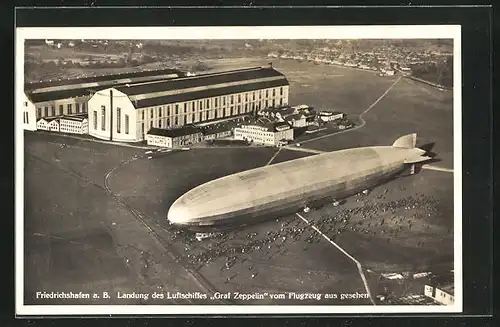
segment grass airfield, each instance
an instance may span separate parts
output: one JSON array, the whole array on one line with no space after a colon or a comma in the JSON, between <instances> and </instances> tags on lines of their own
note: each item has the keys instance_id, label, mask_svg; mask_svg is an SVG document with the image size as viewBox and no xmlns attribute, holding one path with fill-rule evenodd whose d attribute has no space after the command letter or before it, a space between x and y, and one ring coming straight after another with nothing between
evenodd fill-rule
<instances>
[{"instance_id":1,"label":"grass airfield","mask_svg":"<svg viewBox=\"0 0 500 327\"><path fill-rule=\"evenodd\" d=\"M296 216L283 217L224 234L217 238L197 242L189 232L176 231L167 224L166 215L172 202L186 191L209 180L267 164L277 150L272 148L199 148L147 160L142 150L68 139L60 136L27 133L25 139L25 302L30 303L69 303L36 299L36 291L83 290L90 292L208 292L207 288L221 292L268 293L266 299L232 300L236 303L259 304L370 304L369 299L296 299L291 293L365 294L365 288L354 263ZM423 271L453 264L453 173L423 170L419 174L398 179L375 188L369 195L349 198L341 207L331 205L300 214L364 265L374 296L379 290L379 274L384 272ZM402 135L417 131L421 143L435 143L433 150L441 161L435 164L452 169L452 94L402 79L364 115L365 125L359 129L303 143L302 147L325 151L368 145L389 145ZM319 109L341 110L351 115L359 115L373 104L396 80L357 70L289 61L276 61L274 66L289 77L291 85L290 104L307 103ZM91 303L135 304L187 303L185 300L124 300L115 298L92 300ZM282 149L272 163L300 158L311 154ZM141 213L163 242L158 242L130 210ZM272 299L270 294L284 295L285 299ZM175 252L175 257L167 255L169 251ZM209 300L199 303L217 303Z\"/></svg>"}]
</instances>

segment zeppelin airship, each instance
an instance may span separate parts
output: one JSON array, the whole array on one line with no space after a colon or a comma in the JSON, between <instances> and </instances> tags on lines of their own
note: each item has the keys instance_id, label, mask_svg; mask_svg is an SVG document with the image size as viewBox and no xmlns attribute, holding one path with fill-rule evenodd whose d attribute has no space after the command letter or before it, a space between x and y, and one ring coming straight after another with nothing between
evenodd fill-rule
<instances>
[{"instance_id":1,"label":"zeppelin airship","mask_svg":"<svg viewBox=\"0 0 500 327\"><path fill-rule=\"evenodd\" d=\"M170 224L198 230L231 225L244 225L267 219L274 219L307 207L312 203L328 199L336 201L374 187L398 176L408 168L414 168L415 163L422 163L430 159L425 150L416 147L416 133L400 137L390 146L375 146L354 148L325 153L240 172L210 181L192 189L177 199L169 209L167 218Z\"/></svg>"}]
</instances>

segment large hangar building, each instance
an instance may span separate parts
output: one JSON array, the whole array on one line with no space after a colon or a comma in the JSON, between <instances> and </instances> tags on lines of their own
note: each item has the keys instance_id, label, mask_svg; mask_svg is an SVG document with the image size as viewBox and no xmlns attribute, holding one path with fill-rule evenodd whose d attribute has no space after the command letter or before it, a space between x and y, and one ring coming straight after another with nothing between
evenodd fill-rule
<instances>
[{"instance_id":1,"label":"large hangar building","mask_svg":"<svg viewBox=\"0 0 500 327\"><path fill-rule=\"evenodd\" d=\"M187 125L220 120L251 113L270 107L284 106L288 104L289 82L283 74L269 66L228 71L177 78L168 80L137 83L111 87L98 91L88 100L89 134L97 138L126 142L136 142L145 140L148 132L151 128L167 129L177 128Z\"/></svg>"},{"instance_id":2,"label":"large hangar building","mask_svg":"<svg viewBox=\"0 0 500 327\"><path fill-rule=\"evenodd\" d=\"M126 85L128 83L133 83L164 80L181 77L183 73L175 69L162 69L160 70L148 70L137 72L132 72L72 79L63 79L29 83L25 83L24 88L24 95L22 100L23 106L23 128L29 130L36 130L36 121L42 118L49 118L59 116L69 116L86 114L88 110L88 101L94 93L101 89L112 86Z\"/></svg>"}]
</instances>

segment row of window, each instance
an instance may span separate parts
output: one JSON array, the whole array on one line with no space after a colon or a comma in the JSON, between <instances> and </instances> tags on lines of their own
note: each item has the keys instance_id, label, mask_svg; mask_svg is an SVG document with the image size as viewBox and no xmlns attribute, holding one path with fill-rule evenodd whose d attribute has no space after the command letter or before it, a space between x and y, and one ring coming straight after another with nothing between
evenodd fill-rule
<instances>
[{"instance_id":1,"label":"row of window","mask_svg":"<svg viewBox=\"0 0 500 327\"><path fill-rule=\"evenodd\" d=\"M37 124L37 128L43 130L55 131L59 131L59 125L57 124Z\"/></svg>"},{"instance_id":2,"label":"row of window","mask_svg":"<svg viewBox=\"0 0 500 327\"><path fill-rule=\"evenodd\" d=\"M60 121L58 120L53 120L49 122L47 122L44 120L40 120L37 124L41 125L48 124L56 124L61 126L61 127L65 126L69 128L72 127L84 127L88 125L88 123L84 122L74 121L62 119Z\"/></svg>"},{"instance_id":3,"label":"row of window","mask_svg":"<svg viewBox=\"0 0 500 327\"><path fill-rule=\"evenodd\" d=\"M448 297L453 300L453 295L448 294L442 291L440 291L440 296L444 298Z\"/></svg>"},{"instance_id":4,"label":"row of window","mask_svg":"<svg viewBox=\"0 0 500 327\"><path fill-rule=\"evenodd\" d=\"M190 108L194 113L196 104L197 102L198 106L198 110L210 109L219 108L219 103L218 98L214 98L214 107L210 107L210 99L196 101L192 101L189 103L185 102L182 106L183 108L182 110L185 115ZM162 117L164 113L168 116L175 115L179 115L181 107L179 104L175 104L171 113L170 105L166 105L166 112L163 111L163 107L158 107L158 118ZM274 108L277 104L276 99L266 99L265 102L265 107L268 107L270 102ZM153 119L154 115L155 108L150 108L150 118ZM230 95L230 105L234 105L234 99L235 95ZM279 105L282 106L284 102L284 97L279 98ZM226 106L226 97L222 97L222 106ZM143 110L141 115L141 119L145 120L145 110ZM238 96L238 103L241 103L241 93ZM248 102L248 94L249 93L245 94L246 100L245 102ZM253 94L253 100L255 100L255 91ZM269 91L267 88L266 93L266 98ZM275 92L275 89L273 89L273 97ZM249 104L245 104L246 107ZM206 105L204 109L204 104ZM262 90L259 92L262 93Z\"/></svg>"},{"instance_id":5,"label":"row of window","mask_svg":"<svg viewBox=\"0 0 500 327\"><path fill-rule=\"evenodd\" d=\"M256 110L260 110L260 104L246 104L243 106L239 105L224 109L221 114L219 109L209 111L205 111L191 114L191 119L190 123L199 122L208 120L213 119L223 118L246 113ZM172 117L166 117L166 127L170 127L170 121L174 122L174 127L180 124L187 124L189 114ZM161 119L159 120L158 127L162 127ZM153 127L153 120L150 120L150 127ZM266 101L266 107L270 104ZM274 99L272 105L275 106ZM280 100L280 106L282 103ZM152 114L152 118L150 119L154 119ZM144 117L144 110L143 115Z\"/></svg>"},{"instance_id":6,"label":"row of window","mask_svg":"<svg viewBox=\"0 0 500 327\"><path fill-rule=\"evenodd\" d=\"M190 119L192 120L188 121L189 115L182 115L174 117L170 117L163 119L154 120L150 120L150 128L156 127L160 128L167 127L171 127L188 124L189 123L199 122L214 119L229 117L235 115L246 113L250 112L249 109L255 110L257 108L254 106L249 106L245 105L242 112L241 106L232 107L222 113L222 115L219 115L219 110L208 111L200 112L197 114L192 113ZM144 121L141 125L144 126Z\"/></svg>"},{"instance_id":7,"label":"row of window","mask_svg":"<svg viewBox=\"0 0 500 327\"><path fill-rule=\"evenodd\" d=\"M148 143L149 145L168 146L170 146L170 140L166 138L158 136L150 135L149 134Z\"/></svg>"},{"instance_id":8,"label":"row of window","mask_svg":"<svg viewBox=\"0 0 500 327\"><path fill-rule=\"evenodd\" d=\"M23 123L25 124L29 124L29 113L25 111L23 117Z\"/></svg>"},{"instance_id":9,"label":"row of window","mask_svg":"<svg viewBox=\"0 0 500 327\"><path fill-rule=\"evenodd\" d=\"M122 117L121 108L117 108L116 125L116 127L117 133L121 133L122 127ZM101 106L101 130L104 131L106 130L106 108L103 104L103 106ZM98 129L98 114L96 110L94 110L93 113L93 129L96 130ZM124 115L125 127L125 134L129 134L129 130L130 122L129 115Z\"/></svg>"},{"instance_id":10,"label":"row of window","mask_svg":"<svg viewBox=\"0 0 500 327\"><path fill-rule=\"evenodd\" d=\"M58 110L57 114L56 111L55 106L51 105L50 108L47 106L43 107L43 111L42 112L42 107L37 107L37 118L48 117L52 117L58 115L63 115L64 113L63 108L64 108L63 104L58 106ZM86 113L86 104L84 103L75 103L74 112L73 109L73 104L67 104L67 114L69 115L73 114Z\"/></svg>"},{"instance_id":11,"label":"row of window","mask_svg":"<svg viewBox=\"0 0 500 327\"><path fill-rule=\"evenodd\" d=\"M60 122L61 126L83 126L88 125L88 122L84 121L76 121L64 119L61 119Z\"/></svg>"},{"instance_id":12,"label":"row of window","mask_svg":"<svg viewBox=\"0 0 500 327\"><path fill-rule=\"evenodd\" d=\"M62 132L79 133L83 133L85 132L85 128L81 126L79 127L71 126L67 126L61 125L60 127L60 131Z\"/></svg>"},{"instance_id":13,"label":"row of window","mask_svg":"<svg viewBox=\"0 0 500 327\"><path fill-rule=\"evenodd\" d=\"M61 123L61 125L76 126L81 126L82 124L82 122L76 121L66 120L62 120Z\"/></svg>"},{"instance_id":14,"label":"row of window","mask_svg":"<svg viewBox=\"0 0 500 327\"><path fill-rule=\"evenodd\" d=\"M243 136L243 133L248 134L250 134L256 136L260 136L269 135L270 132L260 132L252 130L248 131L247 129L246 131L242 132L244 131L241 132Z\"/></svg>"},{"instance_id":15,"label":"row of window","mask_svg":"<svg viewBox=\"0 0 500 327\"><path fill-rule=\"evenodd\" d=\"M267 143L265 142L272 143L274 142L274 138L269 136L266 132L266 135L250 135L250 136L245 133L235 132L235 137L238 138L253 140L260 142Z\"/></svg>"}]
</instances>

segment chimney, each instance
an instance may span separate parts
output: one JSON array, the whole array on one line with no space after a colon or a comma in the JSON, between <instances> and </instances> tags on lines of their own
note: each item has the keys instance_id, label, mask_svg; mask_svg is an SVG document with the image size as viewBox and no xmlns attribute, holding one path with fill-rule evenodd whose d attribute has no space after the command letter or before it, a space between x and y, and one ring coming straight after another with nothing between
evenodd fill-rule
<instances>
[{"instance_id":1,"label":"chimney","mask_svg":"<svg viewBox=\"0 0 500 327\"><path fill-rule=\"evenodd\" d=\"M271 62L269 62L269 67L272 68L273 68L273 63Z\"/></svg>"}]
</instances>

